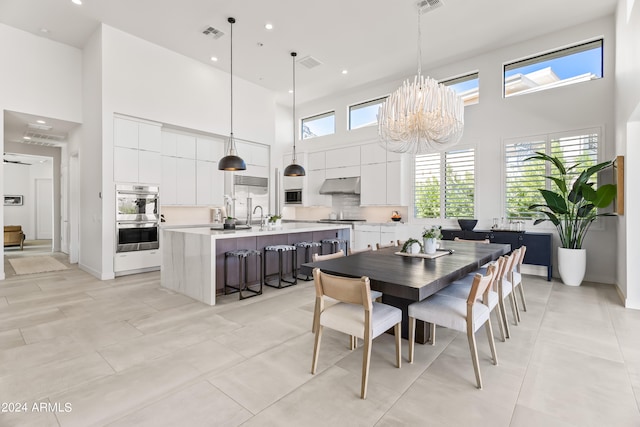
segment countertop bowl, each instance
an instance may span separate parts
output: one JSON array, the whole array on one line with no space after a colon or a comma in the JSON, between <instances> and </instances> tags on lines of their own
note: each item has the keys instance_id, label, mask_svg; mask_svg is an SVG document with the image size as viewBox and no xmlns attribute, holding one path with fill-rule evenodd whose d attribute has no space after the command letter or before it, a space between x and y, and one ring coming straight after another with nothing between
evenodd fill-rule
<instances>
[{"instance_id":1,"label":"countertop bowl","mask_svg":"<svg viewBox=\"0 0 640 427\"><path fill-rule=\"evenodd\" d=\"M402 218L400 217L392 217L391 220L397 222L401 221Z\"/></svg>"},{"instance_id":2,"label":"countertop bowl","mask_svg":"<svg viewBox=\"0 0 640 427\"><path fill-rule=\"evenodd\" d=\"M476 225L478 221L477 219L458 219L458 223L461 229L467 231L472 231Z\"/></svg>"}]
</instances>

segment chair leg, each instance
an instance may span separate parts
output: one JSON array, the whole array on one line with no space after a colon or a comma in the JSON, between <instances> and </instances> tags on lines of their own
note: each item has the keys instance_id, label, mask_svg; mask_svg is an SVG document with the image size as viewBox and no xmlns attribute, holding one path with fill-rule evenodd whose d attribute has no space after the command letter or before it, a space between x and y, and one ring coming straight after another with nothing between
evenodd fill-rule
<instances>
[{"instance_id":1,"label":"chair leg","mask_svg":"<svg viewBox=\"0 0 640 427\"><path fill-rule=\"evenodd\" d=\"M514 324L517 326L520 321L520 318L517 305L517 302L515 298L514 292L512 291L509 295L511 307L514 318Z\"/></svg>"},{"instance_id":2,"label":"chair leg","mask_svg":"<svg viewBox=\"0 0 640 427\"><path fill-rule=\"evenodd\" d=\"M371 353L371 343L372 339L371 336L365 336L364 340L363 359L362 374L361 395L361 399L366 399L368 380L369 368Z\"/></svg>"},{"instance_id":3,"label":"chair leg","mask_svg":"<svg viewBox=\"0 0 640 427\"><path fill-rule=\"evenodd\" d=\"M311 373L314 374L316 373L318 358L320 344L321 340L322 330L322 326L318 325L315 334L314 349L313 356Z\"/></svg>"},{"instance_id":4,"label":"chair leg","mask_svg":"<svg viewBox=\"0 0 640 427\"><path fill-rule=\"evenodd\" d=\"M430 337L431 345L435 345L436 331L436 327L435 323L431 323L430 326Z\"/></svg>"},{"instance_id":5,"label":"chair leg","mask_svg":"<svg viewBox=\"0 0 640 427\"><path fill-rule=\"evenodd\" d=\"M527 311L525 297L523 287L523 283L521 282L518 286L521 299L522 303L522 310L526 312Z\"/></svg>"},{"instance_id":6,"label":"chair leg","mask_svg":"<svg viewBox=\"0 0 640 427\"><path fill-rule=\"evenodd\" d=\"M317 297L314 309L312 327L312 333L315 333L319 323L320 311L320 301Z\"/></svg>"},{"instance_id":7,"label":"chair leg","mask_svg":"<svg viewBox=\"0 0 640 427\"><path fill-rule=\"evenodd\" d=\"M416 324L416 319L412 317L409 317L408 322L408 328L409 350L409 363L413 363L414 357L415 332Z\"/></svg>"},{"instance_id":8,"label":"chair leg","mask_svg":"<svg viewBox=\"0 0 640 427\"><path fill-rule=\"evenodd\" d=\"M349 346L352 351L357 348L357 337L355 336L350 336L350 346Z\"/></svg>"},{"instance_id":9,"label":"chair leg","mask_svg":"<svg viewBox=\"0 0 640 427\"><path fill-rule=\"evenodd\" d=\"M503 320L501 305L498 303L495 308L497 309L496 316L497 314L499 328L502 342L506 342L505 329L504 325Z\"/></svg>"},{"instance_id":10,"label":"chair leg","mask_svg":"<svg viewBox=\"0 0 640 427\"><path fill-rule=\"evenodd\" d=\"M493 364L497 366L498 364L497 352L496 351L495 342L490 318L488 318L485 324L485 329L487 333L488 338L493 360Z\"/></svg>"},{"instance_id":11,"label":"chair leg","mask_svg":"<svg viewBox=\"0 0 640 427\"><path fill-rule=\"evenodd\" d=\"M506 338L510 338L510 333L508 320L506 312L506 307L504 303L504 299L500 297L499 302L500 310L500 314L502 318L502 323L505 329Z\"/></svg>"},{"instance_id":12,"label":"chair leg","mask_svg":"<svg viewBox=\"0 0 640 427\"><path fill-rule=\"evenodd\" d=\"M478 356L475 337L474 333L469 324L468 323L467 330L467 334L472 361L475 373L476 380L477 384L477 388L482 389L482 381L480 371Z\"/></svg>"},{"instance_id":13,"label":"chair leg","mask_svg":"<svg viewBox=\"0 0 640 427\"><path fill-rule=\"evenodd\" d=\"M394 332L396 344L396 363L398 368L401 368L401 323L397 323L394 327Z\"/></svg>"}]
</instances>

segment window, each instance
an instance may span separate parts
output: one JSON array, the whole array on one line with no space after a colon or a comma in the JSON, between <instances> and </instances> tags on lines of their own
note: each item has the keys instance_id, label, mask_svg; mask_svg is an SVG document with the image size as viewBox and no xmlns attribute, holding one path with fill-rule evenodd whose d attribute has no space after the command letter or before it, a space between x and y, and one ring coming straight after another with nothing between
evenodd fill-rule
<instances>
[{"instance_id":1,"label":"window","mask_svg":"<svg viewBox=\"0 0 640 427\"><path fill-rule=\"evenodd\" d=\"M505 144L506 212L507 219L535 219L537 214L527 209L530 205L545 202L538 190L542 188L551 189L551 182L544 177L556 172L547 163L541 160L524 161L538 151L543 152L561 158L565 164L570 165L580 162L580 169L597 164L598 158L598 144L600 137L600 129L589 129L589 130L566 133L559 135L547 135L510 141Z\"/></svg>"},{"instance_id":2,"label":"window","mask_svg":"<svg viewBox=\"0 0 640 427\"><path fill-rule=\"evenodd\" d=\"M479 103L479 74L478 72L440 82L444 85L448 86L455 90L459 96L463 99L465 106Z\"/></svg>"},{"instance_id":3,"label":"window","mask_svg":"<svg viewBox=\"0 0 640 427\"><path fill-rule=\"evenodd\" d=\"M598 40L517 61L504 66L504 97L534 92L585 81L602 78L603 72L603 39Z\"/></svg>"},{"instance_id":4,"label":"window","mask_svg":"<svg viewBox=\"0 0 640 427\"><path fill-rule=\"evenodd\" d=\"M380 106L388 97L384 97L366 102L360 103L349 107L349 130L377 124L377 114Z\"/></svg>"},{"instance_id":5,"label":"window","mask_svg":"<svg viewBox=\"0 0 640 427\"><path fill-rule=\"evenodd\" d=\"M331 111L326 113L302 119L301 134L302 139L307 139L319 136L329 135L335 133L335 112Z\"/></svg>"},{"instance_id":6,"label":"window","mask_svg":"<svg viewBox=\"0 0 640 427\"><path fill-rule=\"evenodd\" d=\"M438 153L422 155L417 155L415 159L415 177L414 214L416 218L475 218L475 148L449 151L445 153Z\"/></svg>"}]
</instances>

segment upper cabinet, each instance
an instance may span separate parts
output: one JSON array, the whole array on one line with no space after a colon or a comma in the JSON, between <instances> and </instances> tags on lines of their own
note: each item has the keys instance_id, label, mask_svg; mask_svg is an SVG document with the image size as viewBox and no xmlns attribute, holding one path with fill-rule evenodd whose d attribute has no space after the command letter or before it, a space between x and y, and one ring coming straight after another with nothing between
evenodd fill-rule
<instances>
[{"instance_id":1,"label":"upper cabinet","mask_svg":"<svg viewBox=\"0 0 640 427\"><path fill-rule=\"evenodd\" d=\"M270 151L269 146L255 143L251 143L244 141L236 141L237 155L241 157L246 163L247 167L246 171L236 172L237 173L243 175L262 177L269 177L270 155Z\"/></svg>"},{"instance_id":2,"label":"upper cabinet","mask_svg":"<svg viewBox=\"0 0 640 427\"><path fill-rule=\"evenodd\" d=\"M153 184L158 185L161 180L161 164L160 153L162 146L161 125L156 123L141 121L126 118L114 117L114 181L121 182Z\"/></svg>"},{"instance_id":3,"label":"upper cabinet","mask_svg":"<svg viewBox=\"0 0 640 427\"><path fill-rule=\"evenodd\" d=\"M343 148L330 150L325 151L326 159L326 169L353 166L360 166L361 162L360 157L360 146L351 146Z\"/></svg>"},{"instance_id":4,"label":"upper cabinet","mask_svg":"<svg viewBox=\"0 0 640 427\"><path fill-rule=\"evenodd\" d=\"M388 152L377 142L361 146L362 159L361 168L361 206L400 206L405 205L404 189L402 172L402 166L404 162L402 154L398 153Z\"/></svg>"}]
</instances>

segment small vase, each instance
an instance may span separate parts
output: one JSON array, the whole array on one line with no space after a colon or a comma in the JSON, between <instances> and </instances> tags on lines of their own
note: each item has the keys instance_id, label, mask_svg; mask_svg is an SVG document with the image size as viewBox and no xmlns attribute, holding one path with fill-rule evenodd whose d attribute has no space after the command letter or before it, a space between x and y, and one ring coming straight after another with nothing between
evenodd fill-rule
<instances>
[{"instance_id":1,"label":"small vase","mask_svg":"<svg viewBox=\"0 0 640 427\"><path fill-rule=\"evenodd\" d=\"M427 254L433 254L436 252L437 248L437 240L434 238L425 238L423 239L424 249L424 253Z\"/></svg>"},{"instance_id":2,"label":"small vase","mask_svg":"<svg viewBox=\"0 0 640 427\"><path fill-rule=\"evenodd\" d=\"M421 250L420 245L418 242L413 242L409 247L409 253L414 254L419 254Z\"/></svg>"}]
</instances>

